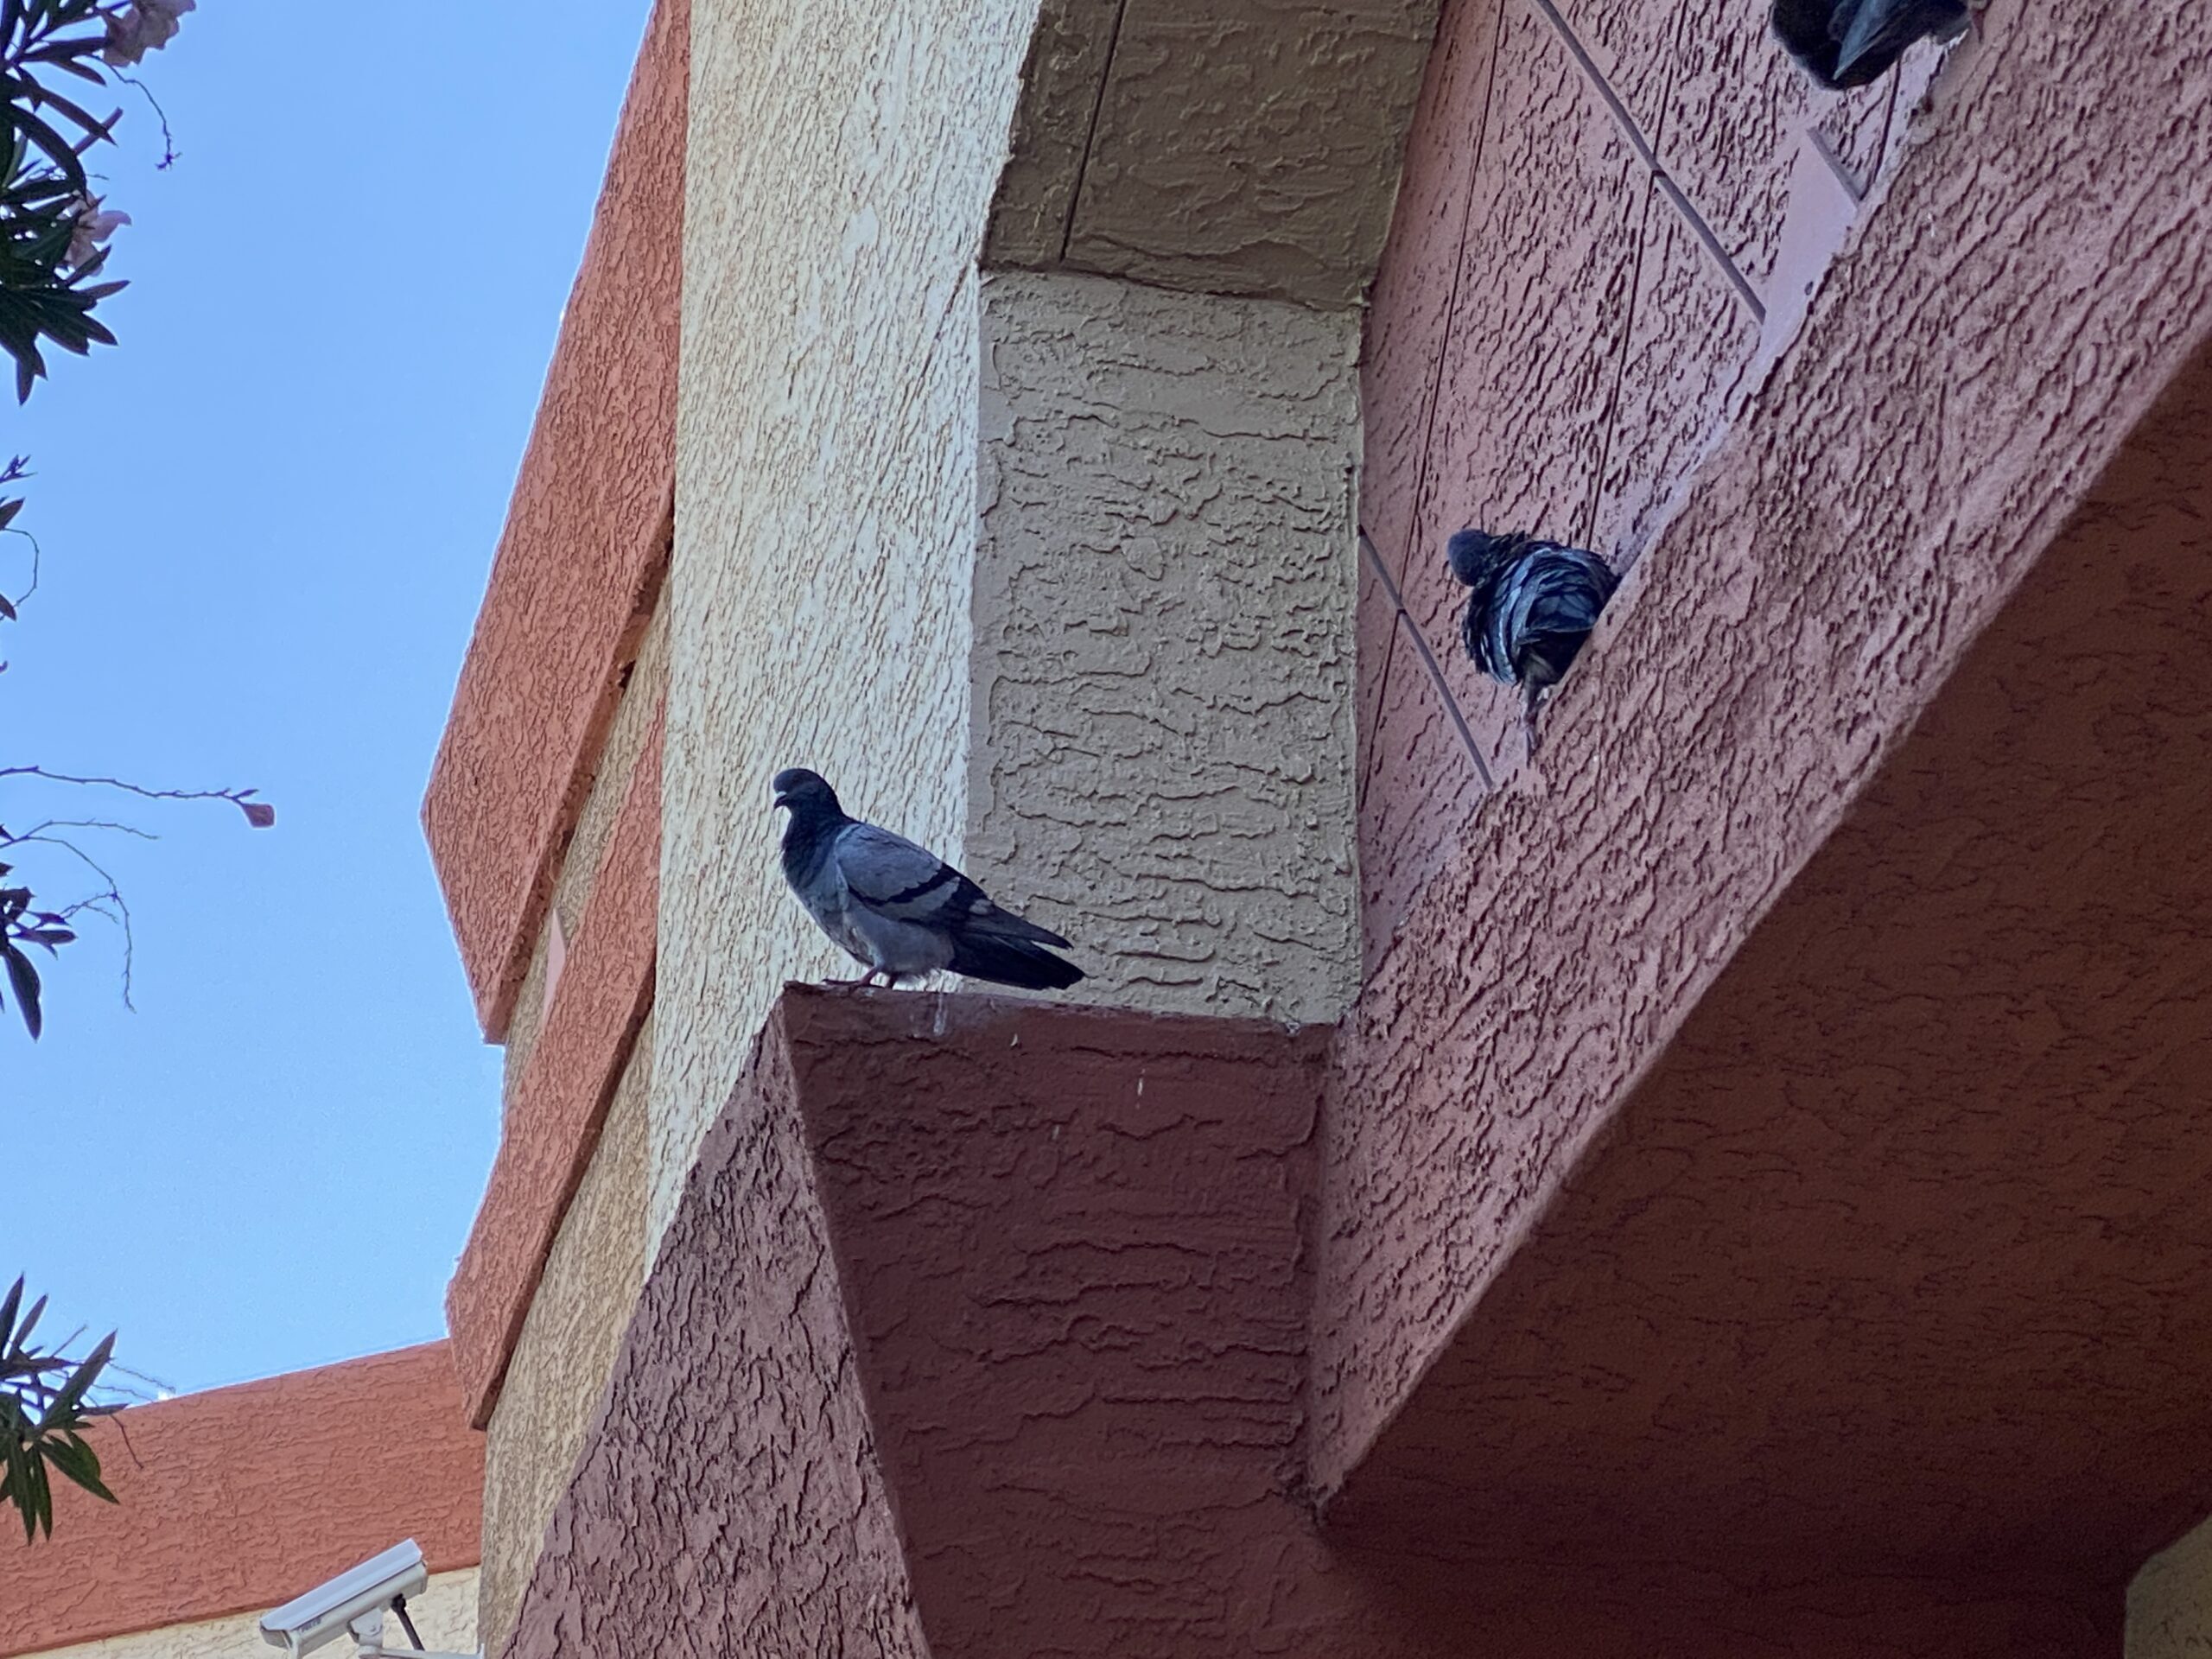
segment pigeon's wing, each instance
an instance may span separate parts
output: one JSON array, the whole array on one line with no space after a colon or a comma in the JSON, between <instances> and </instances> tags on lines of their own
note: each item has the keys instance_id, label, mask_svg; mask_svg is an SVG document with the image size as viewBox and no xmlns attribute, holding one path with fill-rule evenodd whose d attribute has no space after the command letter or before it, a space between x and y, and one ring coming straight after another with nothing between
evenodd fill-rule
<instances>
[{"instance_id":1,"label":"pigeon's wing","mask_svg":"<svg viewBox=\"0 0 2212 1659\"><path fill-rule=\"evenodd\" d=\"M1068 948L1068 941L996 906L972 880L918 844L874 825L855 822L841 832L834 855L851 899L886 919L931 928L957 938L988 938Z\"/></svg>"},{"instance_id":2,"label":"pigeon's wing","mask_svg":"<svg viewBox=\"0 0 2212 1659\"><path fill-rule=\"evenodd\" d=\"M1617 579L1605 563L1583 550L1558 547L1533 572L1525 594L1525 610L1520 625L1524 632L1543 634L1588 633L1617 586Z\"/></svg>"},{"instance_id":3,"label":"pigeon's wing","mask_svg":"<svg viewBox=\"0 0 2212 1659\"><path fill-rule=\"evenodd\" d=\"M855 821L840 830L830 855L849 900L887 919L949 930L967 904L983 896L958 871L921 846L874 825Z\"/></svg>"},{"instance_id":4,"label":"pigeon's wing","mask_svg":"<svg viewBox=\"0 0 2212 1659\"><path fill-rule=\"evenodd\" d=\"M1970 17L1964 0L1863 0L1840 37L1836 54L1835 80L1840 86L1861 86L1887 73L1909 48L1925 37L1952 41L1965 32Z\"/></svg>"}]
</instances>

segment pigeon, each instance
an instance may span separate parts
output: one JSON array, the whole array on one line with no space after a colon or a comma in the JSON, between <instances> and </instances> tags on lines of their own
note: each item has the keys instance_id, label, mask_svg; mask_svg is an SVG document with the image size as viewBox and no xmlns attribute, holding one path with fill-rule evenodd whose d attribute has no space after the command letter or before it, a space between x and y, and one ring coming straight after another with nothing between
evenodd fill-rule
<instances>
[{"instance_id":1,"label":"pigeon","mask_svg":"<svg viewBox=\"0 0 2212 1659\"><path fill-rule=\"evenodd\" d=\"M1462 621L1462 639L1468 654L1488 675L1502 683L1524 686L1523 734L1531 758L1537 749L1535 715L1542 696L1565 675L1617 587L1618 578L1606 563L1594 553L1523 534L1493 535L1469 528L1452 536L1446 548L1452 574L1472 589Z\"/></svg>"},{"instance_id":2,"label":"pigeon","mask_svg":"<svg viewBox=\"0 0 2212 1659\"><path fill-rule=\"evenodd\" d=\"M1774 0L1771 16L1772 31L1788 52L1821 86L1832 91L1868 85L1889 72L1910 47L1924 37L1955 41L1972 22L1966 0Z\"/></svg>"},{"instance_id":3,"label":"pigeon","mask_svg":"<svg viewBox=\"0 0 2212 1659\"><path fill-rule=\"evenodd\" d=\"M869 971L859 979L826 982L849 986L868 985L880 976L887 985L948 969L966 977L1030 989L1064 989L1085 977L1082 970L1046 948L1071 949L1069 941L996 906L966 876L914 842L845 814L830 784L811 770L791 768L778 772L772 782L775 806L791 811L780 849L783 873L795 895L823 931Z\"/></svg>"}]
</instances>

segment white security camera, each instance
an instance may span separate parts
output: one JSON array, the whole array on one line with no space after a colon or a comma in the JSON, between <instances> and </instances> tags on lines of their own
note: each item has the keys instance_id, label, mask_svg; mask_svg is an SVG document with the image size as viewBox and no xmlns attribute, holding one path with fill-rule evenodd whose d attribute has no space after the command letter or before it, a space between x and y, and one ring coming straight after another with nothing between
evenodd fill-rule
<instances>
[{"instance_id":1,"label":"white security camera","mask_svg":"<svg viewBox=\"0 0 2212 1659\"><path fill-rule=\"evenodd\" d=\"M386 1609L397 1609L411 1640L415 1633L405 1612L405 1598L423 1592L429 1577L419 1545L410 1539L376 1555L267 1614L258 1624L264 1640L296 1659L351 1633L359 1656L420 1652L416 1649L385 1649L382 1644L382 1618Z\"/></svg>"}]
</instances>

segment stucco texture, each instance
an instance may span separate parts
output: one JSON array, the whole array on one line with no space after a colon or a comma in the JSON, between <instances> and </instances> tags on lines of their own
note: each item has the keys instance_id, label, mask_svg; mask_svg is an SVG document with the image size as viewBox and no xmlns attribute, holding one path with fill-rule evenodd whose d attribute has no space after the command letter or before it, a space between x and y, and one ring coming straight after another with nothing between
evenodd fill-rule
<instances>
[{"instance_id":1,"label":"stucco texture","mask_svg":"<svg viewBox=\"0 0 2212 1659\"><path fill-rule=\"evenodd\" d=\"M975 502L976 302L973 262L1001 159L1036 0L974 0L917 8L716 0L694 16L673 585L658 1048L654 1064L652 1207L656 1235L670 1216L700 1137L727 1096L777 987L786 978L830 971L835 956L780 885L767 783L778 767L807 764L828 776L852 810L963 857Z\"/></svg>"},{"instance_id":2,"label":"stucco texture","mask_svg":"<svg viewBox=\"0 0 2212 1659\"><path fill-rule=\"evenodd\" d=\"M967 838L971 861L1077 945L1084 999L1173 1010L1328 1021L1348 1004L1357 977L1351 633L1356 553L1349 509L1357 438L1357 314L1160 290L1094 276L999 273L983 282L981 442Z\"/></svg>"},{"instance_id":3,"label":"stucco texture","mask_svg":"<svg viewBox=\"0 0 2212 1659\"><path fill-rule=\"evenodd\" d=\"M841 1277L791 1096L788 1050L771 1033L690 1172L683 1205L667 1230L574 1479L556 1508L505 1659L565 1659L572 1654L624 1651L640 1641L656 1655L877 1655L926 1657L842 1308Z\"/></svg>"},{"instance_id":4,"label":"stucco texture","mask_svg":"<svg viewBox=\"0 0 2212 1659\"><path fill-rule=\"evenodd\" d=\"M446 1295L448 1323L473 1425L485 1424L565 1210L585 1177L610 1103L653 1002L661 794L659 708L655 704L622 794L623 804L590 880L580 938L552 989L543 1029L505 1102L501 1141L481 1205ZM640 687L651 704L652 687Z\"/></svg>"},{"instance_id":5,"label":"stucco texture","mask_svg":"<svg viewBox=\"0 0 2212 1659\"><path fill-rule=\"evenodd\" d=\"M1877 1573L1768 1560L1752 1546L1726 1558L1608 1549L1461 1554L1450 1531L1377 1548L1319 1524L1302 1467L1311 1230L1328 1077L1328 1031L982 996L792 989L774 1007L756 1052L704 1149L652 1274L578 1476L559 1507L509 1656L613 1650L648 1632L658 1654L931 1654L941 1659L1159 1655L1453 1659L1471 1652L1738 1656L2090 1655L2117 1631L2117 1596L2101 1619L2057 1587L2004 1571Z\"/></svg>"},{"instance_id":6,"label":"stucco texture","mask_svg":"<svg viewBox=\"0 0 2212 1659\"><path fill-rule=\"evenodd\" d=\"M2212 1521L2197 1527L2148 1561L2128 1586L2125 1659L2204 1659L2212 1654Z\"/></svg>"},{"instance_id":7,"label":"stucco texture","mask_svg":"<svg viewBox=\"0 0 2212 1659\"><path fill-rule=\"evenodd\" d=\"M260 1612L248 1612L229 1618L185 1624L41 1651L41 1659L245 1659L245 1656L271 1653L257 1630ZM469 1569L432 1575L424 1592L409 1601L408 1612L428 1649L464 1654L477 1651L475 1611L478 1573ZM395 1618L386 1618L385 1639L388 1645L404 1645L406 1637ZM300 1583L295 1593L314 1587L311 1581ZM0 1644L0 1652L15 1652Z\"/></svg>"},{"instance_id":8,"label":"stucco texture","mask_svg":"<svg viewBox=\"0 0 2212 1659\"><path fill-rule=\"evenodd\" d=\"M477 1620L485 1652L497 1655L510 1630L553 1510L574 1470L645 1277L646 1243L646 1124L652 1032L649 1017L613 1097L582 1184L569 1204L531 1300L487 1427L480 1604Z\"/></svg>"},{"instance_id":9,"label":"stucco texture","mask_svg":"<svg viewBox=\"0 0 2212 1659\"><path fill-rule=\"evenodd\" d=\"M1094 271L1191 291L1283 298L1330 308L1356 305L1364 291L1389 219L1391 181L1436 18L1435 0L1212 0L1173 6L1097 0L1046 0L1024 81L1009 163L996 197L985 255L986 264Z\"/></svg>"},{"instance_id":10,"label":"stucco texture","mask_svg":"<svg viewBox=\"0 0 2212 1659\"><path fill-rule=\"evenodd\" d=\"M1529 1525L1529 1492L1648 1540L1702 1527L1831 1563L1847 1554L2009 1563L2080 1587L2085 1640L2109 1651L2126 1573L2201 1507L2212 1475L2201 1312L2207 963L2190 918L2205 913L2206 684L2202 664L2205 364L2212 268L2202 202L2212 86L2191 7L2070 4L1985 16L1981 42L1955 57L1823 284L1801 334L1639 563L1552 712L1539 762L1489 798L1369 775L1437 857L1348 1022L1322 1184L1312 1397L1315 1484L1350 1526L1425 1490L1418 1513L1485 1530ZM1649 1503L1628 1517L1604 1493L1609 1469L1638 1474ZM1477 477L1496 457L1470 446L1448 460Z\"/></svg>"}]
</instances>

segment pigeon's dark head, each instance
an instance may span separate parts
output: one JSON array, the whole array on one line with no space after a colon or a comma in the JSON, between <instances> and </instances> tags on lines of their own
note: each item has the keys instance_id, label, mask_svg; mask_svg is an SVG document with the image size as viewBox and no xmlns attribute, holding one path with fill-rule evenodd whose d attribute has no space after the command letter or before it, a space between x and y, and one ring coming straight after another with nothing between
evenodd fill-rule
<instances>
[{"instance_id":1,"label":"pigeon's dark head","mask_svg":"<svg viewBox=\"0 0 2212 1659\"><path fill-rule=\"evenodd\" d=\"M819 774L805 768L790 768L779 772L772 781L774 808L789 808L796 819L827 816L842 816L842 809L833 789Z\"/></svg>"},{"instance_id":2,"label":"pigeon's dark head","mask_svg":"<svg viewBox=\"0 0 2212 1659\"><path fill-rule=\"evenodd\" d=\"M1501 567L1519 555L1529 537L1519 534L1495 535L1471 528L1456 532L1447 542L1446 556L1452 572L1459 582L1473 588L1486 584Z\"/></svg>"}]
</instances>

